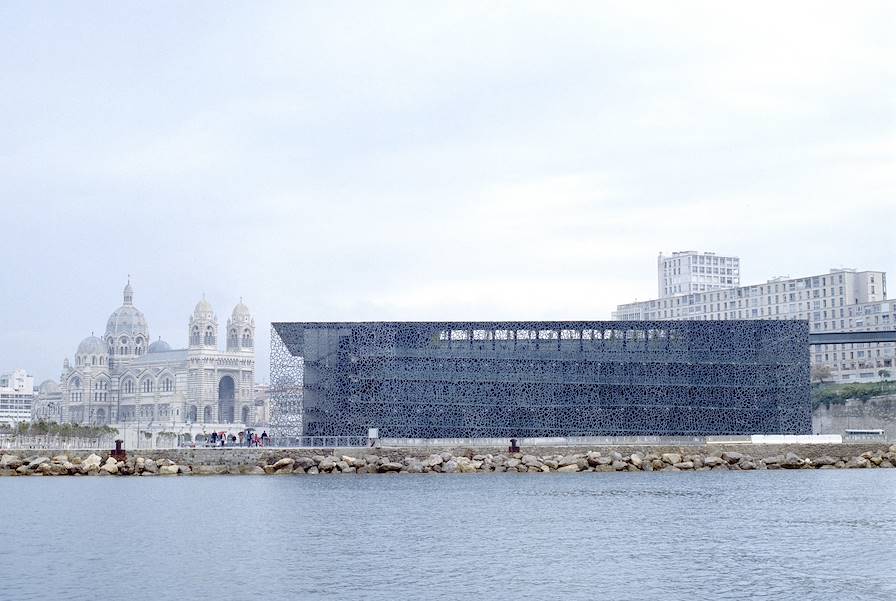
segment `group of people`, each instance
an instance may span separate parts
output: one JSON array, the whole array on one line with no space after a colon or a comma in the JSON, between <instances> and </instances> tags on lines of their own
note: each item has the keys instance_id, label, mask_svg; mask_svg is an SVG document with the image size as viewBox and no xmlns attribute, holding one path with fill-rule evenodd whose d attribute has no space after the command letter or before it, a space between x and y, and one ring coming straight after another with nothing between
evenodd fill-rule
<instances>
[{"instance_id":1,"label":"group of people","mask_svg":"<svg viewBox=\"0 0 896 601\"><path fill-rule=\"evenodd\" d=\"M236 434L221 432L212 432L206 439L206 446L237 446L256 447L268 445L269 437L265 430L260 436L249 429L245 431L241 431Z\"/></svg>"}]
</instances>

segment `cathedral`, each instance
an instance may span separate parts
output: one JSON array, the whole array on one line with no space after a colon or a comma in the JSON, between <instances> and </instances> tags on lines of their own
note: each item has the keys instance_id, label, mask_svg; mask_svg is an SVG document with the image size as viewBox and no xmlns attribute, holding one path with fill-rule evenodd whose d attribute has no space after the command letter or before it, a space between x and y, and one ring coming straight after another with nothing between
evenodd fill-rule
<instances>
[{"instance_id":1,"label":"cathedral","mask_svg":"<svg viewBox=\"0 0 896 601\"><path fill-rule=\"evenodd\" d=\"M242 300L233 310L225 328L226 350L220 350L218 320L209 302L204 298L198 302L189 320L186 348L173 349L162 339L151 341L147 320L133 302L134 292L129 280L123 291L123 304L109 316L103 337L89 336L80 342L73 362L65 360L60 384L62 421L83 424L136 424L139 428L164 429L167 425L179 430L186 425L225 427L229 429L239 429L254 419L254 355L255 322Z\"/></svg>"}]
</instances>

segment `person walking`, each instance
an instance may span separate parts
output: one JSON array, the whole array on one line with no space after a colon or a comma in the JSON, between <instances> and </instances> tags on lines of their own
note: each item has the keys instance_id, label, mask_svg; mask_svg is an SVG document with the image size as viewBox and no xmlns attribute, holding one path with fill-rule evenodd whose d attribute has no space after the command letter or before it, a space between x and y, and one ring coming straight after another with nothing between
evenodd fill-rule
<instances>
[{"instance_id":1,"label":"person walking","mask_svg":"<svg viewBox=\"0 0 896 601\"><path fill-rule=\"evenodd\" d=\"M262 446L267 446L268 442L268 434L264 430L261 436L261 440Z\"/></svg>"}]
</instances>

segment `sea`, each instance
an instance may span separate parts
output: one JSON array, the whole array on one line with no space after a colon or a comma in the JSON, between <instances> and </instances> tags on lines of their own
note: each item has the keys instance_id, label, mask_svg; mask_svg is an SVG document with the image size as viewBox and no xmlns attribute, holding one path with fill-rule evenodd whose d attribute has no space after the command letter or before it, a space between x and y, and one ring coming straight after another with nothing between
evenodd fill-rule
<instances>
[{"instance_id":1,"label":"sea","mask_svg":"<svg viewBox=\"0 0 896 601\"><path fill-rule=\"evenodd\" d=\"M0 600L145 600L244 599L461 600L583 599L688 601L700 599L896 600L896 469L727 472L525 474L126 477L8 477L0 479Z\"/></svg>"}]
</instances>

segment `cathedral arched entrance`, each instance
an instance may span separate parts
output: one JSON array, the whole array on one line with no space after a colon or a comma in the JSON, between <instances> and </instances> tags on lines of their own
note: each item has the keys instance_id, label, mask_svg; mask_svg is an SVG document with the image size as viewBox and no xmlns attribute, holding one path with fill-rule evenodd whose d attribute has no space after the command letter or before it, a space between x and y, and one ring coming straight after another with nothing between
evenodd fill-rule
<instances>
[{"instance_id":1,"label":"cathedral arched entrance","mask_svg":"<svg viewBox=\"0 0 896 601\"><path fill-rule=\"evenodd\" d=\"M196 405L190 405L188 409L187 416L187 422L197 422L197 409Z\"/></svg>"},{"instance_id":2,"label":"cathedral arched entrance","mask_svg":"<svg viewBox=\"0 0 896 601\"><path fill-rule=\"evenodd\" d=\"M234 423L235 384L233 379L230 375L226 375L221 378L218 387L218 418L221 423Z\"/></svg>"},{"instance_id":3,"label":"cathedral arched entrance","mask_svg":"<svg viewBox=\"0 0 896 601\"><path fill-rule=\"evenodd\" d=\"M242 408L241 415L241 419L242 423L248 425L249 419L249 415L250 411L248 406L243 406Z\"/></svg>"},{"instance_id":4,"label":"cathedral arched entrance","mask_svg":"<svg viewBox=\"0 0 896 601\"><path fill-rule=\"evenodd\" d=\"M96 412L96 423L99 424L105 424L106 422L106 414L104 409L103 408L99 408Z\"/></svg>"}]
</instances>

